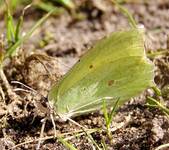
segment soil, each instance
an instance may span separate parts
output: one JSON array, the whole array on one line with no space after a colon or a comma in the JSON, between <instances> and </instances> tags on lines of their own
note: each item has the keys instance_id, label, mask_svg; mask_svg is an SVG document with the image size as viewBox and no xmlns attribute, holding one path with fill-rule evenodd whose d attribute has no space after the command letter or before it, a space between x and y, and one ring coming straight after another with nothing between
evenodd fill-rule
<instances>
[{"instance_id":1,"label":"soil","mask_svg":"<svg viewBox=\"0 0 169 150\"><path fill-rule=\"evenodd\" d=\"M43 119L48 116L48 109L47 108L48 102L46 98L52 84L59 80L91 46L99 39L114 31L129 28L129 22L123 14L108 0L84 0L80 1L76 0L76 14L69 10L65 10L62 14L51 16L36 32L27 42L22 45L22 48L16 57L14 57L11 61L7 60L4 70L8 80L17 95L17 99L13 99L9 97L6 90L2 84L5 96L4 100L0 96L0 149L14 149L18 150L25 149L36 149L40 135ZM107 150L152 150L164 143L169 143L169 121L167 116L159 109L146 107L146 95L154 96L153 91L149 89L142 93L139 97L132 99L119 108L113 119L112 126L112 138L108 137L105 131L105 121L102 113L98 112L74 118L77 123L87 128L94 142L89 137L80 127L70 121L62 122L55 120L57 134L65 135L64 138L68 138L70 143L80 150L91 150L96 147L95 142L103 149L103 142L107 145ZM166 53L150 59L156 64L155 73L155 81L159 88L164 92L169 83L168 53L169 43L167 44L169 32L169 0L150 0L145 2L137 1L124 3L124 5L132 14L137 22L145 26L146 32L146 45L147 52L162 51ZM43 12L32 9L26 13L24 25L24 32L28 31L31 26L42 16ZM58 139L50 138L41 142L40 149L45 150L61 150L66 149ZM48 117L43 136L48 137L54 135L52 120ZM168 95L166 94L161 97L156 97L168 104ZM0 22L0 34L4 33L4 21ZM76 137L78 130L82 135ZM15 82L10 81L19 81L19 83ZM28 85L30 88L23 86ZM22 142L23 144L16 146Z\"/></svg>"}]
</instances>

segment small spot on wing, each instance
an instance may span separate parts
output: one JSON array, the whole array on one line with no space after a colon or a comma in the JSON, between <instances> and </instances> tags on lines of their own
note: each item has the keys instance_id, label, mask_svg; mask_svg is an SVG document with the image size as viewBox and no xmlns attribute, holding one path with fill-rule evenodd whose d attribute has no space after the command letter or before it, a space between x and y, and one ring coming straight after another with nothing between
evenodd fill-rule
<instances>
[{"instance_id":1,"label":"small spot on wing","mask_svg":"<svg viewBox=\"0 0 169 150\"><path fill-rule=\"evenodd\" d=\"M115 82L114 80L109 80L108 82L108 86L112 86Z\"/></svg>"},{"instance_id":2,"label":"small spot on wing","mask_svg":"<svg viewBox=\"0 0 169 150\"><path fill-rule=\"evenodd\" d=\"M93 65L90 65L89 68L92 69L93 67Z\"/></svg>"}]
</instances>

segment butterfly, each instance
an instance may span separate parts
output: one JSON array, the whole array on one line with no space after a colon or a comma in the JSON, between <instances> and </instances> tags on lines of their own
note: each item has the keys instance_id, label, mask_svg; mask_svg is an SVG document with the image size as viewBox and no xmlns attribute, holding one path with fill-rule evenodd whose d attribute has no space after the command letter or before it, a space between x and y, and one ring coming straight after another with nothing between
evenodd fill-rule
<instances>
[{"instance_id":1,"label":"butterfly","mask_svg":"<svg viewBox=\"0 0 169 150\"><path fill-rule=\"evenodd\" d=\"M112 107L115 103L118 98L119 100L119 105L121 105L125 102L131 98L136 96L145 89L149 87L154 86L154 66L152 62L146 57L144 45L144 35L141 29L129 29L131 30L114 32L108 36L97 42L94 47L87 51L85 55L81 57L81 59L64 75L62 79L51 88L49 92L48 99L54 108L56 113L61 119L66 120L69 118L96 111L102 108L103 100L107 101L106 102L107 106Z\"/></svg>"}]
</instances>

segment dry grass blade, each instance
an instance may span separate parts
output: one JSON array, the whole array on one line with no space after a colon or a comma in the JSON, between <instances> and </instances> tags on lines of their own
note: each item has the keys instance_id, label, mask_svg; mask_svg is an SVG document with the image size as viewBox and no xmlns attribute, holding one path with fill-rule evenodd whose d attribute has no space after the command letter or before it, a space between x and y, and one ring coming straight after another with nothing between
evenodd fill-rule
<instances>
[{"instance_id":1,"label":"dry grass blade","mask_svg":"<svg viewBox=\"0 0 169 150\"><path fill-rule=\"evenodd\" d=\"M77 150L73 145L69 143L64 139L61 137L56 138L68 149L73 150Z\"/></svg>"},{"instance_id":2,"label":"dry grass blade","mask_svg":"<svg viewBox=\"0 0 169 150\"><path fill-rule=\"evenodd\" d=\"M167 150L169 146L169 143L161 145L154 150L162 150L166 149Z\"/></svg>"},{"instance_id":3,"label":"dry grass blade","mask_svg":"<svg viewBox=\"0 0 169 150\"><path fill-rule=\"evenodd\" d=\"M78 131L64 133L57 135L57 139L58 138L65 136L71 135L73 136L70 136L66 138L63 139L67 141L68 140L74 139L73 138L81 136L87 134L83 131L85 130L76 130ZM32 140L26 141L22 143L18 144L11 148L13 150L17 148L26 144L32 143L40 141L43 141L51 139L55 139L56 137L54 136L46 136L46 137L34 139ZM101 129L87 129L86 133L87 132L89 134L99 131ZM74 134L76 135L72 135L73 134Z\"/></svg>"}]
</instances>

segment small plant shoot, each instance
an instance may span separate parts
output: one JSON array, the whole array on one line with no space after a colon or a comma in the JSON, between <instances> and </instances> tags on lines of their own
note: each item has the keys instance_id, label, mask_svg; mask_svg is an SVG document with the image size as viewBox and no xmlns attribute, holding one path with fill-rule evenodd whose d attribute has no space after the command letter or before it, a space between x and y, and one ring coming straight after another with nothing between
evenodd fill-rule
<instances>
[{"instance_id":1,"label":"small plant shoot","mask_svg":"<svg viewBox=\"0 0 169 150\"><path fill-rule=\"evenodd\" d=\"M115 104L117 99L119 99L118 105L121 105L125 102L131 98L137 96L141 92L147 88L154 86L153 77L154 79L154 65L150 62L146 56L144 48L144 37L142 29L131 29L127 31L123 31L115 32L111 34L107 37L101 40L82 57L73 67L61 80L61 81L53 86L50 91L48 97L49 100L53 105L57 115L63 120L67 120L69 118L96 111L102 108L103 104L104 99L108 107L113 107Z\"/></svg>"},{"instance_id":2,"label":"small plant shoot","mask_svg":"<svg viewBox=\"0 0 169 150\"><path fill-rule=\"evenodd\" d=\"M113 119L113 117L115 113L116 108L118 105L118 103L119 99L117 99L112 109L111 110L110 115L108 112L105 101L103 101L103 113L106 125L106 130L108 135L110 139L112 138L111 135L111 123Z\"/></svg>"}]
</instances>

